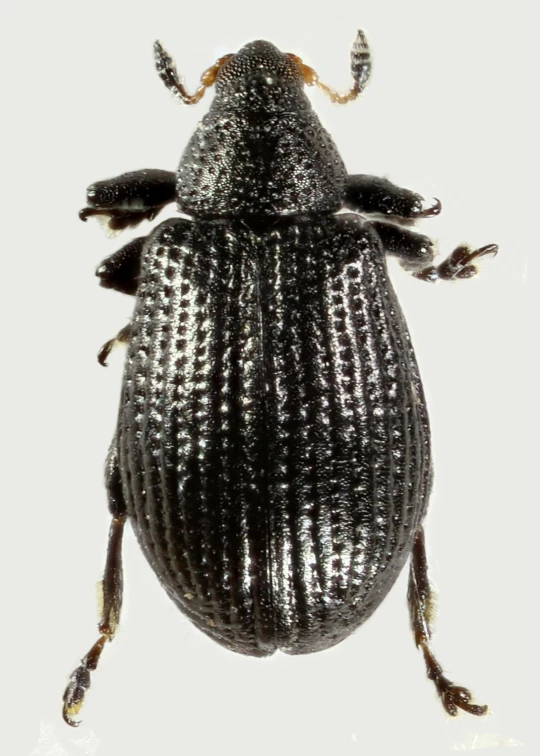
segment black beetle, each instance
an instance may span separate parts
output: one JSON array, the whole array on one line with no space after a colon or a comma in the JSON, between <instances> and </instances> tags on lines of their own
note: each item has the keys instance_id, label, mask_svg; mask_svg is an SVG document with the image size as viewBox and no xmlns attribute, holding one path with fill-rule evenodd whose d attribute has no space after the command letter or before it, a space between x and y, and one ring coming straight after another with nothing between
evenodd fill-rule
<instances>
[{"instance_id":1,"label":"black beetle","mask_svg":"<svg viewBox=\"0 0 540 756\"><path fill-rule=\"evenodd\" d=\"M430 646L432 605L422 525L432 484L429 423L419 372L406 325L386 271L385 254L395 255L417 277L428 281L468 278L476 273L475 259L498 250L494 244L475 250L460 245L441 265L433 266L434 242L409 228L414 221L439 214L441 206L378 177L347 174L336 147L310 106L303 85L317 85L339 104L354 99L366 85L372 64L365 36L359 31L351 53L353 88L341 96L320 82L316 73L297 57L260 40L208 68L195 95L189 96L179 80L173 62L157 41L155 47L157 69L163 81L184 103L194 103L215 83L216 97L185 150L177 173L146 169L90 185L81 218L103 215L111 230L121 230L153 217L173 200L184 216L165 221L146 237L136 238L103 262L97 271L102 285L137 297L132 322L102 348L99 358L103 365L114 343L129 342L118 424L106 465L106 484L112 521L104 579L100 637L72 675L64 696L64 719L73 726L105 644L115 635L122 602L121 542L124 525L129 517L144 554L170 597L195 625L227 649L262 657L279 649L293 655L318 651L340 643L376 610L411 556L408 602L415 639L446 710L484 714L488 707L472 704L470 691L447 680Z\"/></svg>"}]
</instances>

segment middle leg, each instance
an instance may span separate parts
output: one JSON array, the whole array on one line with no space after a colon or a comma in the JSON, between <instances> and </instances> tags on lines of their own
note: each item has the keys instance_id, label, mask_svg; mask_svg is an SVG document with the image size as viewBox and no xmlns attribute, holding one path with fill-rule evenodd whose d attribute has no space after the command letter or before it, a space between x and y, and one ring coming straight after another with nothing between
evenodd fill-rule
<instances>
[{"instance_id":1,"label":"middle leg","mask_svg":"<svg viewBox=\"0 0 540 756\"><path fill-rule=\"evenodd\" d=\"M137 290L141 267L141 261L144 244L147 238L143 236L132 240L117 251L103 260L96 270L96 275L100 280L100 285L105 288L112 289L124 294L135 295Z\"/></svg>"},{"instance_id":2,"label":"middle leg","mask_svg":"<svg viewBox=\"0 0 540 756\"><path fill-rule=\"evenodd\" d=\"M116 347L120 345L129 343L131 336L131 323L129 323L121 329L116 336L106 342L101 348L98 353L98 362L103 366L107 366L107 360L112 350Z\"/></svg>"},{"instance_id":3,"label":"middle leg","mask_svg":"<svg viewBox=\"0 0 540 756\"><path fill-rule=\"evenodd\" d=\"M137 291L141 265L141 257L147 236L134 239L119 250L103 260L97 269L96 274L100 279L101 286L134 296ZM119 331L115 337L109 340L103 345L98 354L98 360L101 365L106 366L108 357L113 348L120 344L128 343L131 336L131 324L130 323Z\"/></svg>"},{"instance_id":4,"label":"middle leg","mask_svg":"<svg viewBox=\"0 0 540 756\"><path fill-rule=\"evenodd\" d=\"M495 255L499 249L496 244L487 245L475 250L465 245L460 245L445 259L438 265L431 264L436 253L436 248L432 240L428 237L410 229L401 227L386 221L370 221L369 225L376 231L385 251L389 254L396 256L404 268L408 270L417 278L430 282L435 282L439 280L453 280L470 278L479 272L475 263L480 257L491 254Z\"/></svg>"}]
</instances>

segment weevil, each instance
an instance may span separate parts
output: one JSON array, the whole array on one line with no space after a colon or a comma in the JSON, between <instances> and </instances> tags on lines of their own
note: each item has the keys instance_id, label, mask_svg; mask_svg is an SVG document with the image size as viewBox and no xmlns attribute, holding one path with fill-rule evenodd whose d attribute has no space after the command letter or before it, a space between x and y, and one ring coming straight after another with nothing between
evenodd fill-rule
<instances>
[{"instance_id":1,"label":"weevil","mask_svg":"<svg viewBox=\"0 0 540 756\"><path fill-rule=\"evenodd\" d=\"M414 638L447 713L485 714L487 707L473 704L470 691L449 681L433 653L431 644L432 592L428 578L423 523L432 484L429 420L418 367L407 327L387 273L386 255L394 255L416 278L431 282L469 278L477 272L476 260L498 250L494 243L474 250L463 244L436 266L434 242L412 228L415 221L438 215L442 205L370 174L349 175L331 138L312 109L303 87L318 86L337 104L355 100L370 79L371 59L365 35L359 31L351 52L352 88L342 95L327 86L300 58L259 40L221 58L204 73L196 93L189 96L162 44L155 42L156 67L163 82L183 103L194 104L215 84L215 98L184 151L177 172L143 169L90 185L81 218L102 216L112 231L135 227L174 201L181 216L166 221L104 260L97 270L101 285L136 297L132 322L103 346L98 358L103 365L116 343L128 343L118 423L106 463L106 487L111 518L98 639L72 674L64 695L63 718L73 726L104 647L116 634L122 603L122 535L128 519L147 559L169 597L199 629L231 651L258 657L275 653L302 654L323 650L341 642L374 613L410 559L408 602Z\"/></svg>"}]
</instances>

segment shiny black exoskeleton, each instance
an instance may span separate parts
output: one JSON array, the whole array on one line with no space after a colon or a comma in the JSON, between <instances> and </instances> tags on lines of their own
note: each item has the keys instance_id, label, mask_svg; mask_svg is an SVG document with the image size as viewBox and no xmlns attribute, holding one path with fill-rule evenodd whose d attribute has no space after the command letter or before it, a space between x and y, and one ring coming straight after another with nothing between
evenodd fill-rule
<instances>
[{"instance_id":1,"label":"shiny black exoskeleton","mask_svg":"<svg viewBox=\"0 0 540 756\"><path fill-rule=\"evenodd\" d=\"M433 265L433 242L411 229L411 222L437 214L441 203L426 204L419 195L372 176L348 175L334 143L312 110L303 85L318 85L337 103L356 98L369 78L370 58L365 36L359 32L351 55L353 86L344 96L332 91L298 58L260 40L222 58L204 74L196 95L188 96L166 51L156 42L156 64L162 80L183 102L194 103L215 82L215 99L186 148L177 173L145 169L91 185L82 218L103 215L113 231L136 225L175 200L182 217L165 221L146 237L138 237L103 262L96 272L104 286L137 296L132 322L100 350L102 364L116 342L129 342L117 431L107 460L106 479L112 522L104 580L100 637L73 674L64 697L64 718L73 725L105 643L113 637L119 620L122 592L121 542L124 523L129 519L147 559L170 597L197 627L230 650L260 657L281 650L294 655L322 650L342 641L374 612L411 556L409 603L415 639L447 711L483 714L487 708L470 703L471 693L446 679L430 648L431 599L422 526L431 486L430 432L423 391L407 327L386 271L385 255L393 254L419 278L427 280L466 278L476 273L474 259L497 250L493 244L475 251L460 246L440 266Z\"/></svg>"}]
</instances>

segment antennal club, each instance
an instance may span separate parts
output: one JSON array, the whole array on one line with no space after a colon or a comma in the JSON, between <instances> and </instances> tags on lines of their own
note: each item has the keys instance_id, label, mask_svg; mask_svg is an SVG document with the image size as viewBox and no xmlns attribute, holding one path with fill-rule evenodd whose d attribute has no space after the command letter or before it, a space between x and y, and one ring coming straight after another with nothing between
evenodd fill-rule
<instances>
[{"instance_id":1,"label":"antennal club","mask_svg":"<svg viewBox=\"0 0 540 756\"><path fill-rule=\"evenodd\" d=\"M319 76L314 69L304 64L302 60L294 55L290 56L299 63L302 69L305 83L309 86L317 86L329 96L332 101L338 104L344 104L357 98L363 90L368 82L371 71L371 56L368 44L364 33L359 29L351 51L351 71L353 79L353 85L349 91L343 94L339 93L319 80Z\"/></svg>"},{"instance_id":2,"label":"antennal club","mask_svg":"<svg viewBox=\"0 0 540 756\"><path fill-rule=\"evenodd\" d=\"M158 73L167 88L184 103L188 105L197 103L203 96L207 88L211 87L215 82L219 69L232 57L232 53L222 57L211 67L204 71L201 77L201 83L193 95L189 95L178 75L174 62L158 40L154 44L155 63Z\"/></svg>"}]
</instances>

